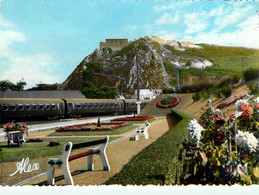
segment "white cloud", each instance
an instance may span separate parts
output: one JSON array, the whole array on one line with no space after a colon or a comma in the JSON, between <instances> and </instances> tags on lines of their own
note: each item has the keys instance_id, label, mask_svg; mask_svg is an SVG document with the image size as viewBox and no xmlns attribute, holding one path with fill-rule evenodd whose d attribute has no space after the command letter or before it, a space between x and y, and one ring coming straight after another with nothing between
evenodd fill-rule
<instances>
[{"instance_id":1,"label":"white cloud","mask_svg":"<svg viewBox=\"0 0 259 195\"><path fill-rule=\"evenodd\" d=\"M27 83L27 88L33 87L40 82L47 83L51 83L60 82L61 78L56 76L56 73L52 71L56 63L53 57L49 54L43 54L25 55L14 49L14 43L19 42L26 42L26 36L22 33L13 29L15 29L14 25L7 20L1 16L1 11L0 14L0 80L8 80L15 83L23 78ZM1 0L0 1L1 6Z\"/></svg>"},{"instance_id":2,"label":"white cloud","mask_svg":"<svg viewBox=\"0 0 259 195\"><path fill-rule=\"evenodd\" d=\"M179 22L179 14L177 13L173 16L170 14L166 12L166 14L165 12L162 16L155 20L153 25L167 25L174 24L178 22Z\"/></svg>"},{"instance_id":3,"label":"white cloud","mask_svg":"<svg viewBox=\"0 0 259 195\"><path fill-rule=\"evenodd\" d=\"M233 32L231 32L219 33L214 31L207 33L200 33L196 35L189 37L191 36L185 36L184 39L192 39L194 42L199 43L206 43L223 45L236 46L241 46L253 48L259 48L259 28L255 28L258 24L258 18L255 16L251 17L250 17L245 21L243 22L238 25L239 29Z\"/></svg>"},{"instance_id":4,"label":"white cloud","mask_svg":"<svg viewBox=\"0 0 259 195\"><path fill-rule=\"evenodd\" d=\"M6 68L5 70L1 71L1 80L8 80L14 83L15 83L20 80L23 79L27 82L27 86L25 87L29 88L32 87L41 82L44 83L54 83L59 81L61 79L56 77L54 72L52 71L52 67L55 62L55 61L52 56L51 56L47 54L35 54L37 55L32 55L23 57L19 56L9 58L9 64Z\"/></svg>"},{"instance_id":5,"label":"white cloud","mask_svg":"<svg viewBox=\"0 0 259 195\"><path fill-rule=\"evenodd\" d=\"M208 26L208 22L206 17L203 17L206 15L205 12L200 13L194 12L192 13L186 14L184 17L184 23L186 24L187 28L185 31L186 34L190 34L198 32L202 32Z\"/></svg>"},{"instance_id":6,"label":"white cloud","mask_svg":"<svg viewBox=\"0 0 259 195\"><path fill-rule=\"evenodd\" d=\"M156 12L163 12L169 10L177 10L184 9L182 8L188 6L193 2L183 1L181 2L174 2L168 5L159 5L153 6L153 8L155 11Z\"/></svg>"},{"instance_id":7,"label":"white cloud","mask_svg":"<svg viewBox=\"0 0 259 195\"><path fill-rule=\"evenodd\" d=\"M246 16L247 12L251 10L252 8L252 6L248 5L248 6L241 8L237 8L237 6L234 10L233 7L230 7L223 9L223 7L220 7L217 13L216 18L214 22L217 27L218 30L223 29L223 28L235 23L236 23L241 20Z\"/></svg>"}]
</instances>

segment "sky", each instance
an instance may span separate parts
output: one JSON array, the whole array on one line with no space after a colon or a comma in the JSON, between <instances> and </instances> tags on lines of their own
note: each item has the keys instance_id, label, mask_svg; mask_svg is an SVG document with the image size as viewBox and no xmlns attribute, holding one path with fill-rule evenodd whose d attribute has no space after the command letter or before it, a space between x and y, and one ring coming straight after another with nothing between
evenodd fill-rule
<instances>
[{"instance_id":1,"label":"sky","mask_svg":"<svg viewBox=\"0 0 259 195\"><path fill-rule=\"evenodd\" d=\"M25 0L0 0L0 80L8 80L15 83L21 80L27 82L26 89L41 83L51 84L64 82L66 79L83 59L99 47L99 43L104 41L108 38L127 38L131 40L137 39L144 36L156 36L168 40L189 41L197 43L206 43L230 46L240 46L252 48L259 48L259 1L243 1L199 0L189 1L173 0L169 1L163 0L158 1L144 0L140 1L134 0L125 1L121 0Z\"/></svg>"}]
</instances>

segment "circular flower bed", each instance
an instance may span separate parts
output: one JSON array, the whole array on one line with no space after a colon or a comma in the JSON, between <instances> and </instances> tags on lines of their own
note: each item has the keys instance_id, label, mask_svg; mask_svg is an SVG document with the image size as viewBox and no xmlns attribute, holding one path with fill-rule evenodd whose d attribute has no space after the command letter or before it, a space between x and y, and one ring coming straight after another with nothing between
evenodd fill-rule
<instances>
[{"instance_id":1,"label":"circular flower bed","mask_svg":"<svg viewBox=\"0 0 259 195\"><path fill-rule=\"evenodd\" d=\"M97 127L97 123L92 123L82 124L74 125L63 127L60 128L56 130L56 132L60 132L83 131L109 131L124 127L128 125L128 123L124 122L111 122L109 123L101 123L101 127Z\"/></svg>"},{"instance_id":2,"label":"circular flower bed","mask_svg":"<svg viewBox=\"0 0 259 195\"><path fill-rule=\"evenodd\" d=\"M168 97L161 98L156 104L157 107L162 108L170 108L174 107L179 104L180 100L178 97L174 96L166 96Z\"/></svg>"}]
</instances>

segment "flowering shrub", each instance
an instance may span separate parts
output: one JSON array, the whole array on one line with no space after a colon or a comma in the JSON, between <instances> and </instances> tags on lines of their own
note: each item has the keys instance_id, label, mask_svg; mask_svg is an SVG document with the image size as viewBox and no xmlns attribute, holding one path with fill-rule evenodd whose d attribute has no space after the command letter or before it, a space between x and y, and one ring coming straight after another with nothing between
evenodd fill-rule
<instances>
[{"instance_id":1,"label":"flowering shrub","mask_svg":"<svg viewBox=\"0 0 259 195\"><path fill-rule=\"evenodd\" d=\"M15 123L11 122L11 123L4 124L3 126L4 130L6 133L14 131L25 131L26 135L28 135L28 128L26 124L27 123Z\"/></svg>"},{"instance_id":2,"label":"flowering shrub","mask_svg":"<svg viewBox=\"0 0 259 195\"><path fill-rule=\"evenodd\" d=\"M195 149L189 145L190 148L186 147L188 156L192 153L192 156L188 165L189 174L194 175L191 177L195 180L199 180L208 183L222 184L240 182L238 183L247 184L258 183L259 177L257 171L259 169L257 162L259 149L258 145L259 125L259 112L256 111L256 106L259 102L259 98L255 98L253 108L248 104L248 100L239 100L235 103L237 111L228 117L225 117L221 110L214 110L209 101L208 103L208 107L202 114L199 120L199 124L205 129L201 131L201 136L197 132L193 134L195 127L195 121L191 121L187 128L189 132L191 140L195 140L198 145Z\"/></svg>"},{"instance_id":3,"label":"flowering shrub","mask_svg":"<svg viewBox=\"0 0 259 195\"><path fill-rule=\"evenodd\" d=\"M258 141L255 136L251 133L247 132L239 131L238 132L235 137L235 140L238 146L243 149L248 150L250 153L255 152L258 145Z\"/></svg>"},{"instance_id":4,"label":"flowering shrub","mask_svg":"<svg viewBox=\"0 0 259 195\"><path fill-rule=\"evenodd\" d=\"M174 96L169 96L167 97L161 98L156 104L157 107L162 108L170 108L174 107L179 104L180 100L178 97ZM168 104L163 103L165 102L169 102L166 100L170 99L172 103ZM174 99L174 101L171 100Z\"/></svg>"},{"instance_id":5,"label":"flowering shrub","mask_svg":"<svg viewBox=\"0 0 259 195\"><path fill-rule=\"evenodd\" d=\"M61 143L54 141L50 141L52 142L49 142L48 146L51 147L57 146Z\"/></svg>"},{"instance_id":6,"label":"flowering shrub","mask_svg":"<svg viewBox=\"0 0 259 195\"><path fill-rule=\"evenodd\" d=\"M197 119L194 119L190 121L187 127L188 132L189 130L190 139L194 141L196 144L196 145L200 142L201 136L201 132L205 131L204 130L204 128L195 120Z\"/></svg>"}]
</instances>

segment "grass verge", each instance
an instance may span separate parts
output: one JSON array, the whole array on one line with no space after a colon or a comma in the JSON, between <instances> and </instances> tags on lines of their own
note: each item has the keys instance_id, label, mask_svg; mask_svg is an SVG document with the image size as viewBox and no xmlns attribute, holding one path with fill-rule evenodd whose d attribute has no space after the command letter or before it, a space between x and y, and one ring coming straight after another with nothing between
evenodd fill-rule
<instances>
[{"instance_id":1,"label":"grass verge","mask_svg":"<svg viewBox=\"0 0 259 195\"><path fill-rule=\"evenodd\" d=\"M171 114L180 121L171 129L162 136L131 159L122 169L119 173L115 175L105 182L106 185L116 184L127 185L171 185L180 184L180 179L183 169L183 153L181 152L183 147L182 144L185 139L189 140L188 132L186 129L188 122L192 118L178 111L172 110Z\"/></svg>"},{"instance_id":2,"label":"grass verge","mask_svg":"<svg viewBox=\"0 0 259 195\"><path fill-rule=\"evenodd\" d=\"M80 131L82 132L78 131L72 132L71 131L65 132L55 132L47 136L78 136L95 135L116 135L124 133L133 129L136 128L136 125L128 125L128 126L120 128L115 130L107 131Z\"/></svg>"},{"instance_id":3,"label":"grass verge","mask_svg":"<svg viewBox=\"0 0 259 195\"><path fill-rule=\"evenodd\" d=\"M53 139L49 138L43 139L42 138L43 142L29 143L24 143L20 148L15 145L8 148L6 142L2 142L0 150L1 150L1 162L7 162L19 160L29 157L31 159L42 157L57 155L62 153L63 145L68 142L70 141L74 144L78 143L87 142L100 139L104 137L96 137L92 138L86 137L88 138L57 138ZM50 141L55 141L61 143L57 146L51 147L47 146L48 145ZM119 138L120 137L110 137L109 141L112 141Z\"/></svg>"}]
</instances>

